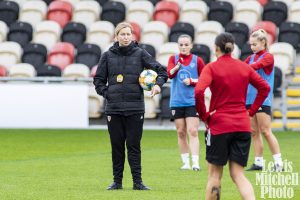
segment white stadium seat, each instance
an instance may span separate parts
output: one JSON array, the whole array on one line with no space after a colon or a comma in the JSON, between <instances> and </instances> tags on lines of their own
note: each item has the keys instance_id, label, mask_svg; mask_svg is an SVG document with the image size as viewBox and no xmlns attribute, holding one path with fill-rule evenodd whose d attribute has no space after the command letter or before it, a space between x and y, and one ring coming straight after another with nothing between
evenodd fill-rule
<instances>
[{"instance_id":1,"label":"white stadium seat","mask_svg":"<svg viewBox=\"0 0 300 200\"><path fill-rule=\"evenodd\" d=\"M296 1L293 3L292 4L289 10L289 21L293 22L300 23L300 1Z\"/></svg>"},{"instance_id":2,"label":"white stadium seat","mask_svg":"<svg viewBox=\"0 0 300 200\"><path fill-rule=\"evenodd\" d=\"M250 30L261 18L262 8L262 6L256 1L246 0L248 1L240 1L236 7L235 15L234 17L234 21L235 21L247 24Z\"/></svg>"},{"instance_id":3,"label":"white stadium seat","mask_svg":"<svg viewBox=\"0 0 300 200\"><path fill-rule=\"evenodd\" d=\"M31 64L25 63L19 63L12 66L11 67L9 71L9 77L34 77L36 76L36 72L35 68Z\"/></svg>"},{"instance_id":4,"label":"white stadium seat","mask_svg":"<svg viewBox=\"0 0 300 200\"><path fill-rule=\"evenodd\" d=\"M10 67L20 62L20 60L22 53L22 49L20 45L18 43L14 42L3 42L1 43L0 44L0 65L4 66L9 72Z\"/></svg>"},{"instance_id":5,"label":"white stadium seat","mask_svg":"<svg viewBox=\"0 0 300 200\"><path fill-rule=\"evenodd\" d=\"M45 2L44 1L30 0L31 1L26 1L20 11L20 13L19 20L21 21L30 23L33 26L31 27L35 27L35 26L46 18L47 8L47 6Z\"/></svg>"},{"instance_id":6,"label":"white stadium seat","mask_svg":"<svg viewBox=\"0 0 300 200\"><path fill-rule=\"evenodd\" d=\"M90 76L90 71L89 67L83 64L75 63L76 64L71 64L65 67L63 71L63 77L72 78L86 78Z\"/></svg>"},{"instance_id":7,"label":"white stadium seat","mask_svg":"<svg viewBox=\"0 0 300 200\"><path fill-rule=\"evenodd\" d=\"M166 67L167 67L169 58L170 56L175 54L179 54L179 51L178 44L174 42L170 42L163 44L160 48L157 57L157 61Z\"/></svg>"},{"instance_id":8,"label":"white stadium seat","mask_svg":"<svg viewBox=\"0 0 300 200\"><path fill-rule=\"evenodd\" d=\"M152 3L148 1L133 1L129 6L127 13L127 21L137 23L142 29L144 25L144 24L148 23L152 18L154 8Z\"/></svg>"},{"instance_id":9,"label":"white stadium seat","mask_svg":"<svg viewBox=\"0 0 300 200\"><path fill-rule=\"evenodd\" d=\"M90 86L89 89L89 104L88 102L89 108L89 118L97 118L101 117L103 108L104 106L104 98L96 93L95 88L94 86Z\"/></svg>"},{"instance_id":10,"label":"white stadium seat","mask_svg":"<svg viewBox=\"0 0 300 200\"><path fill-rule=\"evenodd\" d=\"M145 109L145 119L152 119L157 117L157 115L159 107L160 94L156 95L153 97L151 97L151 91L145 91L144 89L144 93Z\"/></svg>"},{"instance_id":11,"label":"white stadium seat","mask_svg":"<svg viewBox=\"0 0 300 200\"><path fill-rule=\"evenodd\" d=\"M187 1L183 6L180 13L180 21L185 22L191 23L194 27L196 29L201 22L206 20L208 11L208 8L205 2L201 1Z\"/></svg>"},{"instance_id":12,"label":"white stadium seat","mask_svg":"<svg viewBox=\"0 0 300 200\"><path fill-rule=\"evenodd\" d=\"M36 28L34 34L33 40L35 43L39 43L44 45L49 50L59 41L60 37L61 29L60 25L56 22L55 21L45 20L47 21L43 21L36 25Z\"/></svg>"},{"instance_id":13,"label":"white stadium seat","mask_svg":"<svg viewBox=\"0 0 300 200\"><path fill-rule=\"evenodd\" d=\"M0 22L0 42L2 42L6 40L6 36L8 31L8 28L5 22L1 21Z\"/></svg>"}]
</instances>

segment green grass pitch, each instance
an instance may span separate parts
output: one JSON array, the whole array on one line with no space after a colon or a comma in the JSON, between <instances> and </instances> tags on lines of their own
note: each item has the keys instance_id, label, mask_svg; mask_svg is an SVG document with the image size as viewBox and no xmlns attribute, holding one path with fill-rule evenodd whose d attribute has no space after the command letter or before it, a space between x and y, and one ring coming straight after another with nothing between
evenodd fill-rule
<instances>
[{"instance_id":1,"label":"green grass pitch","mask_svg":"<svg viewBox=\"0 0 300 200\"><path fill-rule=\"evenodd\" d=\"M0 200L189 200L204 199L207 176L207 167L204 157L205 151L203 131L199 131L200 139L200 163L202 168L201 172L187 171L180 171L181 162L177 145L176 131L144 131L142 142L142 169L144 183L153 189L149 191L133 191L128 162L126 161L123 184L124 189L120 191L106 191L105 189L112 181L111 153L109 138L107 131L93 130L0 130ZM276 132L281 147L283 158L293 162L293 172L300 172L300 132ZM222 183L221 200L233 200L240 199L237 189L230 179L227 166L225 168ZM247 176L253 184L258 200L260 195L260 186L255 185L255 172L246 172ZM265 158L269 161L273 160L270 152L265 142ZM300 199L300 187L296 186L294 190L294 199ZM248 166L253 160L253 150L251 150Z\"/></svg>"}]
</instances>

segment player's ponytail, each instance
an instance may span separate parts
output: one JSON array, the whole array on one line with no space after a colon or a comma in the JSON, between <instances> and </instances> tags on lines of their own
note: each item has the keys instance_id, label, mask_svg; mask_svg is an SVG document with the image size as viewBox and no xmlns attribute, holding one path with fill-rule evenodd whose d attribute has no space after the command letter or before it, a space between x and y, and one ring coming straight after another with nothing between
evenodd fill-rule
<instances>
[{"instance_id":1,"label":"player's ponytail","mask_svg":"<svg viewBox=\"0 0 300 200\"><path fill-rule=\"evenodd\" d=\"M234 39L232 34L230 33L224 32L226 33L222 33L217 36L215 40L215 45L220 48L221 52L225 54L228 54L232 52L234 48Z\"/></svg>"},{"instance_id":2,"label":"player's ponytail","mask_svg":"<svg viewBox=\"0 0 300 200\"><path fill-rule=\"evenodd\" d=\"M264 29L260 29L255 31L251 34L250 38L251 37L256 38L258 40L262 42L264 41L265 43L265 49L268 49L268 43L267 34L265 30Z\"/></svg>"}]
</instances>

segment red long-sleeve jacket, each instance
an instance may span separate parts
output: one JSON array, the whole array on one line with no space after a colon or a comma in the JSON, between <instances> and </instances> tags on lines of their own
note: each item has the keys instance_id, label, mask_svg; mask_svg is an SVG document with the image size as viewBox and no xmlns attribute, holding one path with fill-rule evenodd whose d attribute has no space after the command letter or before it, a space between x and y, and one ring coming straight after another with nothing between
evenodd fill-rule
<instances>
[{"instance_id":1,"label":"red long-sleeve jacket","mask_svg":"<svg viewBox=\"0 0 300 200\"><path fill-rule=\"evenodd\" d=\"M231 55L225 55L218 57L217 61L211 63L204 67L195 89L196 107L200 117L205 122L207 122L212 134L214 135L235 132L251 132L249 116L253 116L268 95L270 88L268 85L250 66L243 62L232 58ZM257 88L258 92L256 99L248 111L246 109L245 105L247 89L249 83L250 83ZM204 91L209 86L212 94L209 112L206 111L204 98Z\"/></svg>"},{"instance_id":2,"label":"red long-sleeve jacket","mask_svg":"<svg viewBox=\"0 0 300 200\"><path fill-rule=\"evenodd\" d=\"M266 51L267 50L262 50L255 55L254 60L255 62L249 65L255 70L257 70L263 68L264 72L268 75L271 74L272 71L274 66L274 56ZM252 55L249 55L244 62L248 64L249 64L250 60L250 59ZM262 59L258 61L256 60L263 54L266 53Z\"/></svg>"}]
</instances>

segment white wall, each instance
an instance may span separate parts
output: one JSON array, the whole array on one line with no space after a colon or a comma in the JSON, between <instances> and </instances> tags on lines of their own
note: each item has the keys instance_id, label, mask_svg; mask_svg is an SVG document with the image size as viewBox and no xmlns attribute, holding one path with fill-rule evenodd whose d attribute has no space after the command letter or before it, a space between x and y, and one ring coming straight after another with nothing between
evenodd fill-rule
<instances>
[{"instance_id":1,"label":"white wall","mask_svg":"<svg viewBox=\"0 0 300 200\"><path fill-rule=\"evenodd\" d=\"M87 128L89 119L88 114L88 85L83 83L79 84L43 84L39 83L37 84L33 83L29 84L21 83L11 83L9 84L0 84L0 128Z\"/></svg>"}]
</instances>

